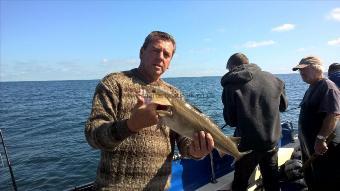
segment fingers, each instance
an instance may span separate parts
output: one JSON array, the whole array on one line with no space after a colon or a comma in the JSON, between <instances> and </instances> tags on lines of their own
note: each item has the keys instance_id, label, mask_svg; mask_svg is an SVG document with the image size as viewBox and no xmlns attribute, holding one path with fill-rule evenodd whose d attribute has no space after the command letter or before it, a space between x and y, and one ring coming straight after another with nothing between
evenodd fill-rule
<instances>
[{"instance_id":1,"label":"fingers","mask_svg":"<svg viewBox=\"0 0 340 191\"><path fill-rule=\"evenodd\" d=\"M194 141L189 145L189 151L190 155L195 156L196 151Z\"/></svg>"},{"instance_id":2,"label":"fingers","mask_svg":"<svg viewBox=\"0 0 340 191\"><path fill-rule=\"evenodd\" d=\"M195 152L201 152L206 154L207 153L211 152L214 147L214 142L212 137L211 134L207 133L203 132L205 131L201 131L199 132L194 134L194 138L192 144L192 146Z\"/></svg>"},{"instance_id":3,"label":"fingers","mask_svg":"<svg viewBox=\"0 0 340 191\"><path fill-rule=\"evenodd\" d=\"M206 151L207 149L206 139L206 135L205 132L201 131L199 133L200 149L203 151Z\"/></svg>"},{"instance_id":4,"label":"fingers","mask_svg":"<svg viewBox=\"0 0 340 191\"><path fill-rule=\"evenodd\" d=\"M194 157L199 158L205 157L207 155L211 152L214 146L214 142L212 136L208 133L203 132L205 131L201 131L194 134L192 142L190 146L189 147L189 154Z\"/></svg>"},{"instance_id":5,"label":"fingers","mask_svg":"<svg viewBox=\"0 0 340 191\"><path fill-rule=\"evenodd\" d=\"M193 146L194 144L194 149L196 152L201 150L200 147L200 140L199 135L200 134L196 133L194 135Z\"/></svg>"},{"instance_id":6,"label":"fingers","mask_svg":"<svg viewBox=\"0 0 340 191\"><path fill-rule=\"evenodd\" d=\"M207 148L210 153L213 149L214 147L214 142L213 138L210 133L208 133L206 134Z\"/></svg>"}]
</instances>

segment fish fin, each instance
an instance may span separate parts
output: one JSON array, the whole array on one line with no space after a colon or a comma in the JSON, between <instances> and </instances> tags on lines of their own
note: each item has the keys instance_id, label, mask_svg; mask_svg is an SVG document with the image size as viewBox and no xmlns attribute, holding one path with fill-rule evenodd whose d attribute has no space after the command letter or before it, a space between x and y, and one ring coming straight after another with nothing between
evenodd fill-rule
<instances>
[{"instance_id":1,"label":"fish fin","mask_svg":"<svg viewBox=\"0 0 340 191\"><path fill-rule=\"evenodd\" d=\"M237 145L240 143L241 139L241 137L230 137L232 136L228 137Z\"/></svg>"},{"instance_id":2,"label":"fish fin","mask_svg":"<svg viewBox=\"0 0 340 191\"><path fill-rule=\"evenodd\" d=\"M150 91L151 91L151 93L158 95L162 95L166 97L174 97L172 93L161 88L148 85L144 88L146 89Z\"/></svg>"},{"instance_id":3,"label":"fish fin","mask_svg":"<svg viewBox=\"0 0 340 191\"><path fill-rule=\"evenodd\" d=\"M218 153L221 158L227 154L228 153L223 152L216 148L216 149Z\"/></svg>"},{"instance_id":4,"label":"fish fin","mask_svg":"<svg viewBox=\"0 0 340 191\"><path fill-rule=\"evenodd\" d=\"M187 103L185 104L187 104L194 109L199 113L202 113L203 115L203 113L199 108L192 104L187 101Z\"/></svg>"},{"instance_id":5,"label":"fish fin","mask_svg":"<svg viewBox=\"0 0 340 191\"><path fill-rule=\"evenodd\" d=\"M239 157L238 158L234 158L233 163L232 161L231 166L234 166L235 162L239 160L246 155L252 152L254 150L247 150L249 151L241 152Z\"/></svg>"},{"instance_id":6,"label":"fish fin","mask_svg":"<svg viewBox=\"0 0 340 191\"><path fill-rule=\"evenodd\" d=\"M235 158L234 157L233 163L232 161L231 166L234 166L236 161L238 160Z\"/></svg>"}]
</instances>

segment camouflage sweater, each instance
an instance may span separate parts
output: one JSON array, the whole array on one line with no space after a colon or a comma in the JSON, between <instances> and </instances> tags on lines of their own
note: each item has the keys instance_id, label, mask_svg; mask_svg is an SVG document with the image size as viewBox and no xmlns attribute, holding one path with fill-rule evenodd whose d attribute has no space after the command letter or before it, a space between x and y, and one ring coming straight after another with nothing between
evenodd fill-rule
<instances>
[{"instance_id":1,"label":"camouflage sweater","mask_svg":"<svg viewBox=\"0 0 340 191\"><path fill-rule=\"evenodd\" d=\"M180 136L161 123L150 127L145 128L137 133L132 133L127 126L127 119L129 119L132 110L137 102L136 96L145 85L156 86L173 93L176 96L180 96L180 92L172 86L161 80L148 84L138 72L136 68L132 70L119 73L114 73L110 74L100 81L96 88L93 100L92 110L85 127L85 135L88 142L92 147L101 150L101 158L98 166L95 186L97 190L164 190L170 187L171 169L172 158L176 141L180 152L184 157L188 156L188 152L189 139Z\"/></svg>"}]
</instances>

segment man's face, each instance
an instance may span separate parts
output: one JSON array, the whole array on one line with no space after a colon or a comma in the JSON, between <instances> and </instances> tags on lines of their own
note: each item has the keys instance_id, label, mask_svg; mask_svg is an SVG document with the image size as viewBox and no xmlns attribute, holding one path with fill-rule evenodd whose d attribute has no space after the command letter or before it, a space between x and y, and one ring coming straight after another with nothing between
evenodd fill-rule
<instances>
[{"instance_id":1,"label":"man's face","mask_svg":"<svg viewBox=\"0 0 340 191\"><path fill-rule=\"evenodd\" d=\"M303 81L309 84L312 84L317 78L317 76L314 69L310 66L307 66L307 67L299 69L300 74Z\"/></svg>"},{"instance_id":2,"label":"man's face","mask_svg":"<svg viewBox=\"0 0 340 191\"><path fill-rule=\"evenodd\" d=\"M144 71L149 78L154 79L159 79L162 74L167 70L170 64L171 59L172 59L174 47L171 41L167 41L160 39L155 39L146 47L147 48L142 50L141 55L141 64L143 68Z\"/></svg>"}]
</instances>

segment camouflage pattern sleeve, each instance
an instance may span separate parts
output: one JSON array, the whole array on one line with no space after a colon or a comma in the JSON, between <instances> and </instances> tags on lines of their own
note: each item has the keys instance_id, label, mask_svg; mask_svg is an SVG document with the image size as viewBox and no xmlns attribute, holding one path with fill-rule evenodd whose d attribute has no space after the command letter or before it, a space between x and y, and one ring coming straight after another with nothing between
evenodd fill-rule
<instances>
[{"instance_id":1,"label":"camouflage pattern sleeve","mask_svg":"<svg viewBox=\"0 0 340 191\"><path fill-rule=\"evenodd\" d=\"M187 158L192 158L189 154L189 147L191 143L191 139L186 137L181 136L177 134L178 135L176 140L179 151L179 153L180 153L182 157Z\"/></svg>"}]
</instances>

